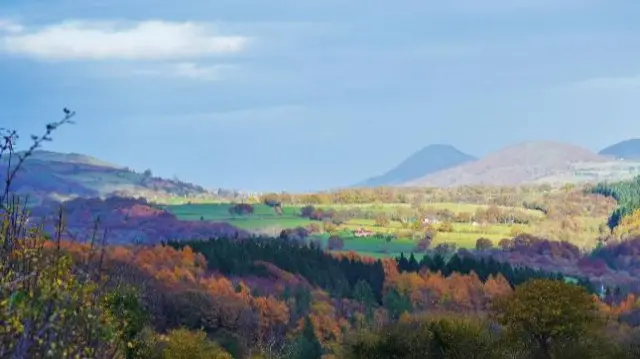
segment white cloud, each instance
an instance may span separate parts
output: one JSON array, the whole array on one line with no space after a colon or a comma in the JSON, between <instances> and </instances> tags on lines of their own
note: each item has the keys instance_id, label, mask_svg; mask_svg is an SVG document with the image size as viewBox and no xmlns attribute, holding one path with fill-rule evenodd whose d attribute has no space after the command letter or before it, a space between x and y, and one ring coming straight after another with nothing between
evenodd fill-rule
<instances>
[{"instance_id":1,"label":"white cloud","mask_svg":"<svg viewBox=\"0 0 640 359\"><path fill-rule=\"evenodd\" d=\"M0 32L0 52L46 60L165 60L188 59L236 53L245 49L250 39L243 36L228 36L219 34L212 24L191 22L171 22L154 20L129 24L120 22L68 21L36 29L24 28L21 24L9 23L5 27L18 31L8 31L3 36ZM187 68L182 71L191 71Z\"/></svg>"},{"instance_id":2,"label":"white cloud","mask_svg":"<svg viewBox=\"0 0 640 359\"><path fill-rule=\"evenodd\" d=\"M632 75L634 76L618 77L598 77L585 80L574 83L574 87L580 89L605 89L610 90L615 89L619 89L640 88L640 75Z\"/></svg>"},{"instance_id":3,"label":"white cloud","mask_svg":"<svg viewBox=\"0 0 640 359\"><path fill-rule=\"evenodd\" d=\"M226 71L234 69L236 66L224 64L203 65L192 62L178 62L180 63L161 65L150 65L146 67L134 69L130 72L134 75L161 77L179 77L193 80L210 81L220 80Z\"/></svg>"}]
</instances>

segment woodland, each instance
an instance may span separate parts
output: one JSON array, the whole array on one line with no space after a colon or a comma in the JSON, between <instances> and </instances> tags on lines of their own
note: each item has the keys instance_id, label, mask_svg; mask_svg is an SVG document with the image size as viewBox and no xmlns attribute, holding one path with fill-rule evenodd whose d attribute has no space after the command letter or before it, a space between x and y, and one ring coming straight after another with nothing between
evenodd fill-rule
<instances>
[{"instance_id":1,"label":"woodland","mask_svg":"<svg viewBox=\"0 0 640 359\"><path fill-rule=\"evenodd\" d=\"M126 226L114 213L111 222L84 216L85 225L93 229L85 240L78 240L67 231L67 224L76 226L81 217L66 218L64 207L51 224L33 224L24 199L11 193L11 182L30 152L15 156L12 148L16 133L7 131L0 152L3 157L13 157L1 199L0 273L0 357L16 358L452 358L640 358L640 308L637 301L640 240L635 234L640 222L638 182L595 186L587 197L584 189L568 187L547 196L540 187L499 191L483 214L473 213L476 221L521 223L555 224L571 235L573 217L592 215L607 218L608 228L598 228L593 247L517 232L496 243L479 235L473 249L459 248L444 242L434 246L432 228L420 228L416 247L422 243L422 251L376 258L349 251L332 251L306 227L285 228L275 237L244 231L227 231L213 238L178 238L174 236L148 241L109 241L109 224ZM408 191L381 188L295 196L273 193L255 201L286 212L286 204L298 205L310 222L340 226L348 221L346 213L318 211L325 203L406 203L409 211L430 211L419 206L430 196L441 202L454 202L467 195L466 203L485 201L492 190L463 189L453 199L450 192L436 190ZM68 113L63 120L48 125L43 137L33 137L33 150L46 142L57 128L71 121ZM145 225L176 220L165 213L149 212ZM251 216L255 212L245 205L235 207L228 215ZM522 208L522 218L500 210L500 205ZM536 219L532 212L543 212L544 220Z\"/></svg>"}]
</instances>

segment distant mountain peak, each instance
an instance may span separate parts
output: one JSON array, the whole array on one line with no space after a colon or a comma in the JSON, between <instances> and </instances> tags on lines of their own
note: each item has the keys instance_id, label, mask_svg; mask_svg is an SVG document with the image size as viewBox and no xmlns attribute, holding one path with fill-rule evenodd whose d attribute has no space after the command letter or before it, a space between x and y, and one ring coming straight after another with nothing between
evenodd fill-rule
<instances>
[{"instance_id":1,"label":"distant mountain peak","mask_svg":"<svg viewBox=\"0 0 640 359\"><path fill-rule=\"evenodd\" d=\"M414 179L468 162L476 160L476 158L461 151L449 144L430 144L417 151L403 161L398 165L385 173L381 175L370 178L356 185L358 187L392 186L401 184Z\"/></svg>"},{"instance_id":2,"label":"distant mountain peak","mask_svg":"<svg viewBox=\"0 0 640 359\"><path fill-rule=\"evenodd\" d=\"M600 155L611 156L620 159L640 159L640 138L631 138L633 139L628 139L609 146L603 149L599 153Z\"/></svg>"},{"instance_id":3,"label":"distant mountain peak","mask_svg":"<svg viewBox=\"0 0 640 359\"><path fill-rule=\"evenodd\" d=\"M579 146L553 141L527 141L505 147L478 160L424 176L404 184L408 186L429 186L444 187L458 185L516 185L530 182L559 173L571 172L573 165L583 163L604 163L607 159Z\"/></svg>"}]
</instances>

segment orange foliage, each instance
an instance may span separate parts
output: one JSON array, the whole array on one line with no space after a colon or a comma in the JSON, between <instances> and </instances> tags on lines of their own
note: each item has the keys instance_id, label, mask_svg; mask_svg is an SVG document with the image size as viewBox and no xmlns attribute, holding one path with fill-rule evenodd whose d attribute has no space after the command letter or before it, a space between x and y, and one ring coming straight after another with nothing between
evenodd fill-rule
<instances>
[{"instance_id":1,"label":"orange foliage","mask_svg":"<svg viewBox=\"0 0 640 359\"><path fill-rule=\"evenodd\" d=\"M211 296L227 298L233 302L250 307L259 315L260 334L266 336L270 329L277 326L285 326L289 321L289 310L286 304L273 297L252 297L250 288L242 281L236 287L231 280L223 276L213 276L206 273L207 264L204 256L195 252L188 246L180 250L167 246L158 245L150 247L108 246L104 252L107 265L120 262L129 263L140 269L147 275L155 279L168 290L180 290L186 287L202 289ZM62 242L61 246L76 258L86 260L91 252L88 244L73 242ZM279 272L283 277L293 280L291 273ZM54 242L48 242L47 247L52 248ZM227 317L233 317L233 313L226 313Z\"/></svg>"},{"instance_id":2,"label":"orange foliage","mask_svg":"<svg viewBox=\"0 0 640 359\"><path fill-rule=\"evenodd\" d=\"M286 325L289 320L289 310L286 304L270 296L271 297L262 297L252 298L251 303L252 307L256 309L260 319L260 333L268 333L270 328L272 328Z\"/></svg>"},{"instance_id":3,"label":"orange foliage","mask_svg":"<svg viewBox=\"0 0 640 359\"><path fill-rule=\"evenodd\" d=\"M312 297L309 318L313 327L315 335L324 347L331 342L339 341L342 336L341 327L349 325L345 319L338 316L335 309L331 303L331 299L326 292L319 290L312 291ZM304 318L300 318L297 323L296 333L302 331L304 324Z\"/></svg>"},{"instance_id":4,"label":"orange foliage","mask_svg":"<svg viewBox=\"0 0 640 359\"><path fill-rule=\"evenodd\" d=\"M484 284L475 273L464 275L457 273L445 277L439 273L424 271L419 273L402 273L392 278L388 278L385 284L385 288L394 288L400 293L407 296L417 309L434 309L478 311L483 309L489 301L495 296L508 293L511 289L507 281L502 276L492 277Z\"/></svg>"},{"instance_id":5,"label":"orange foliage","mask_svg":"<svg viewBox=\"0 0 640 359\"><path fill-rule=\"evenodd\" d=\"M346 259L350 260L359 261L370 264L375 263L378 259L371 257L361 255L353 251L347 252L331 252L330 254L336 258L341 259ZM385 258L381 260L386 277L394 276L400 273L399 272L395 259L391 258Z\"/></svg>"},{"instance_id":6,"label":"orange foliage","mask_svg":"<svg viewBox=\"0 0 640 359\"><path fill-rule=\"evenodd\" d=\"M331 252L330 254L336 258L339 259L345 259L355 261L359 261L365 263L372 264L370 263L375 263L377 259L373 258L374 257L363 256L353 251L348 251L350 252Z\"/></svg>"},{"instance_id":7,"label":"orange foliage","mask_svg":"<svg viewBox=\"0 0 640 359\"><path fill-rule=\"evenodd\" d=\"M636 308L638 299L634 294L628 294L624 301L616 305L609 305L601 302L598 298L599 306L604 313L614 316L618 316L629 312Z\"/></svg>"}]
</instances>

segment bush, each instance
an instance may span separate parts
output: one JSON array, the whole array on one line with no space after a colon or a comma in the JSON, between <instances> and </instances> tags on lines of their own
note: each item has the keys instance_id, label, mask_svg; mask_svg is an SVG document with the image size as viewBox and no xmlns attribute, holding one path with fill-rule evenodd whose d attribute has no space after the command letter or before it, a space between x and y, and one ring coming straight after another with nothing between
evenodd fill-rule
<instances>
[{"instance_id":1,"label":"bush","mask_svg":"<svg viewBox=\"0 0 640 359\"><path fill-rule=\"evenodd\" d=\"M493 247L493 243L490 239L486 238L478 238L476 242L476 250L480 250L479 251L491 249Z\"/></svg>"},{"instance_id":2,"label":"bush","mask_svg":"<svg viewBox=\"0 0 640 359\"><path fill-rule=\"evenodd\" d=\"M344 241L341 237L334 235L333 235L328 238L327 247L328 250L342 250L344 246Z\"/></svg>"},{"instance_id":3,"label":"bush","mask_svg":"<svg viewBox=\"0 0 640 359\"><path fill-rule=\"evenodd\" d=\"M300 210L300 216L304 218L310 218L313 213L315 212L315 208L313 206L309 205L308 206L302 207Z\"/></svg>"},{"instance_id":4,"label":"bush","mask_svg":"<svg viewBox=\"0 0 640 359\"><path fill-rule=\"evenodd\" d=\"M454 228L452 224L448 222L442 222L438 227L438 231L441 232L447 232L449 233L454 231Z\"/></svg>"},{"instance_id":5,"label":"bush","mask_svg":"<svg viewBox=\"0 0 640 359\"><path fill-rule=\"evenodd\" d=\"M417 253L423 253L427 251L430 247L432 243L433 239L430 235L426 235L419 241L413 251Z\"/></svg>"},{"instance_id":6,"label":"bush","mask_svg":"<svg viewBox=\"0 0 640 359\"><path fill-rule=\"evenodd\" d=\"M381 227L385 227L389 225L390 221L389 216L383 213L379 213L381 214L377 214L374 219L375 223L376 226Z\"/></svg>"},{"instance_id":7,"label":"bush","mask_svg":"<svg viewBox=\"0 0 640 359\"><path fill-rule=\"evenodd\" d=\"M236 204L230 207L229 208L228 210L231 215L250 215L254 213L254 209L252 205L244 203L239 203L241 204Z\"/></svg>"},{"instance_id":8,"label":"bush","mask_svg":"<svg viewBox=\"0 0 640 359\"><path fill-rule=\"evenodd\" d=\"M443 257L447 257L453 255L457 249L457 245L454 243L439 243L434 250L436 254L437 254Z\"/></svg>"},{"instance_id":9,"label":"bush","mask_svg":"<svg viewBox=\"0 0 640 359\"><path fill-rule=\"evenodd\" d=\"M167 359L233 359L231 355L214 342L207 339L205 331L190 331L186 329L177 329L171 331L164 339L162 354L162 358Z\"/></svg>"},{"instance_id":10,"label":"bush","mask_svg":"<svg viewBox=\"0 0 640 359\"><path fill-rule=\"evenodd\" d=\"M337 232L337 227L334 223L330 222L325 222L324 221L323 226L324 231L330 234Z\"/></svg>"},{"instance_id":11,"label":"bush","mask_svg":"<svg viewBox=\"0 0 640 359\"><path fill-rule=\"evenodd\" d=\"M507 251L512 249L513 247L513 241L509 238L504 238L499 241L498 246L503 250Z\"/></svg>"},{"instance_id":12,"label":"bush","mask_svg":"<svg viewBox=\"0 0 640 359\"><path fill-rule=\"evenodd\" d=\"M491 335L488 325L475 320L450 318L440 319L402 317L399 321L385 327L378 331L359 333L349 338L346 345L346 358L357 359L416 358L470 358L483 359L496 358L499 351L496 338Z\"/></svg>"}]
</instances>

